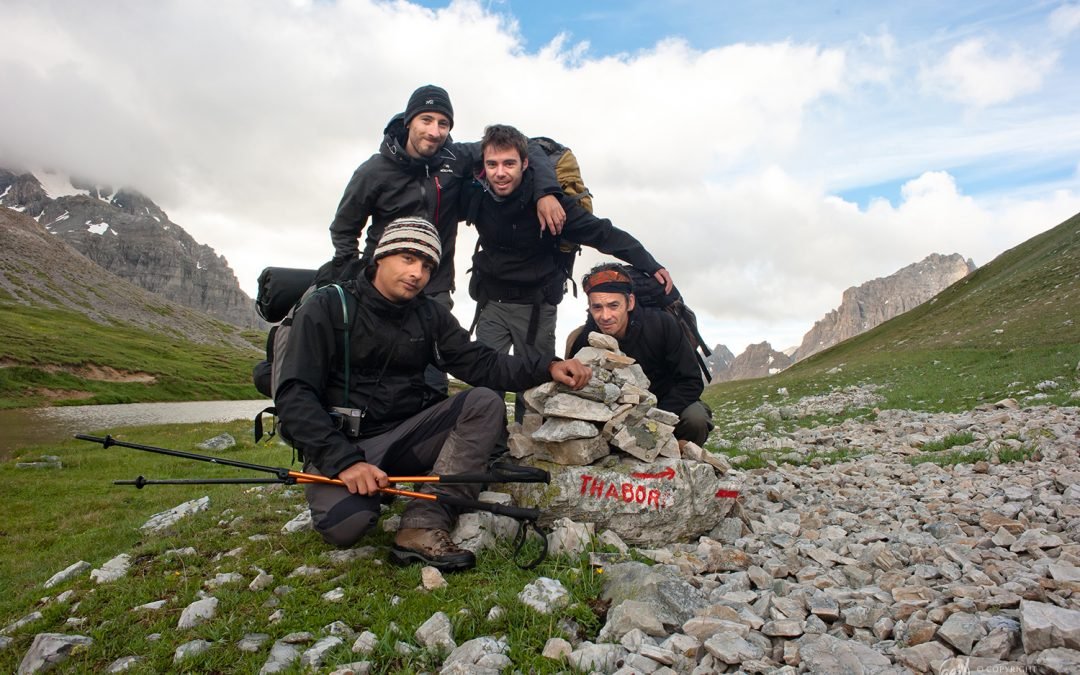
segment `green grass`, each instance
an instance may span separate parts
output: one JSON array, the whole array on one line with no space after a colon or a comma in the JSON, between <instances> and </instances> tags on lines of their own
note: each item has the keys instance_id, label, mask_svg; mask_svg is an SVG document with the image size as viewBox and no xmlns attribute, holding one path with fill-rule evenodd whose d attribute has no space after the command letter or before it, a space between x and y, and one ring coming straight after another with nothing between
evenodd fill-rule
<instances>
[{"instance_id":1,"label":"green grass","mask_svg":"<svg viewBox=\"0 0 1080 675\"><path fill-rule=\"evenodd\" d=\"M321 637L326 625L340 620L358 632L371 629L381 640L371 659L376 673L431 672L442 660L424 651L403 658L393 649L398 639L416 645L413 632L437 610L449 615L458 645L473 637L506 635L515 666L525 672L555 672L566 668L539 655L548 637L560 634L559 617L539 614L520 603L516 595L539 575L561 580L573 599L565 613L578 625L581 638L594 639L604 621L592 605L601 590L602 576L581 557L551 557L536 570L522 571L512 561L509 543L480 553L475 570L447 575L448 588L420 591L420 567L396 568L386 561L391 535L380 530L361 543L376 547L373 557L338 565L323 557L331 549L313 532L285 535L279 529L305 504L299 487L228 486L149 486L141 490L111 485L113 479L261 475L227 467L73 440L56 447L30 449L10 462L0 463L0 479L4 480L6 515L0 530L0 575L7 591L0 596L0 628L38 609L43 618L12 633L16 644L0 652L0 672L14 672L34 636L44 631L92 636L94 645L65 663L64 669L99 673L120 656L138 654L145 659L132 673L174 672L173 653L179 644L199 638L217 643L212 650L185 663L185 672L255 673L266 660L272 640L293 632L309 631ZM114 434L123 440L195 452L194 443L228 430L239 442L222 457L272 466L289 465L290 449L279 445L252 445L244 421L225 425L180 425L126 429ZM41 583L70 564L83 559L96 567L120 553L130 553L134 563L126 578L98 587L87 574L48 590ZM225 572L239 572L246 581L212 592L220 601L216 619L183 632L175 627L182 609L197 599L205 581ZM189 517L164 535L147 535L138 529L150 516L202 495L210 496L209 510ZM239 652L233 644L247 633L266 632L273 637L256 655ZM63 470L14 469L16 461L36 459L41 453L61 456ZM246 589L259 568L275 576L274 584L263 592ZM328 657L333 664L365 660L350 651L351 639ZM286 578L300 564L321 567L327 572L311 578ZM78 606L38 601L71 589ZM168 602L161 611L131 612L135 606L162 599ZM343 603L322 601L321 594L338 587L346 591ZM198 556L177 556L167 551L195 546ZM267 618L276 608L284 611L280 623L270 625ZM81 628L64 624L71 615L87 619ZM497 604L503 616L489 622L488 613ZM276 596L275 587L291 586L289 593ZM153 632L163 635L157 642L146 639ZM265 606L274 597L278 607Z\"/></svg>"},{"instance_id":2,"label":"green grass","mask_svg":"<svg viewBox=\"0 0 1080 675\"><path fill-rule=\"evenodd\" d=\"M255 398L259 397L251 382L251 370L260 352L217 345L196 344L179 338L172 339L128 326L104 326L74 312L20 306L4 308L5 321L0 322L0 342L7 367L0 368L0 408L25 407L45 405L120 403L151 401L228 400ZM156 379L153 383L91 380L73 373L86 366L108 367L124 373L148 373ZM246 331L243 336L254 344L263 337L256 331Z\"/></svg>"},{"instance_id":3,"label":"green grass","mask_svg":"<svg viewBox=\"0 0 1080 675\"><path fill-rule=\"evenodd\" d=\"M981 461L986 461L990 458L988 452L984 450L967 450L963 451L945 452L940 454L924 455L909 458L908 462L913 465L925 463L932 463L942 466L953 466L959 464L971 464Z\"/></svg>"},{"instance_id":4,"label":"green grass","mask_svg":"<svg viewBox=\"0 0 1080 675\"><path fill-rule=\"evenodd\" d=\"M920 449L925 452L938 452L946 450L956 446L964 445L968 445L974 442L975 438L973 434L969 432L961 432L949 434L942 439L925 443Z\"/></svg>"}]
</instances>

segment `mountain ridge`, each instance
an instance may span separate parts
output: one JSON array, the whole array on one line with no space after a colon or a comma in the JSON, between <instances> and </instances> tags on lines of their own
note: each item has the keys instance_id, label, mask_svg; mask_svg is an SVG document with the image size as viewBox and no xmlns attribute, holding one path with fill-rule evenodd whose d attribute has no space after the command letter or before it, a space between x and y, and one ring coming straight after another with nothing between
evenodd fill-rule
<instances>
[{"instance_id":1,"label":"mountain ridge","mask_svg":"<svg viewBox=\"0 0 1080 675\"><path fill-rule=\"evenodd\" d=\"M0 209L0 303L72 310L84 315L96 323L107 325L131 325L154 333L183 338L200 344L221 344L248 350L254 349L252 343L241 335L238 327L192 309L180 305L118 277L80 253L61 238L52 236L42 225L28 215L9 209Z\"/></svg>"},{"instance_id":2,"label":"mountain ridge","mask_svg":"<svg viewBox=\"0 0 1080 675\"><path fill-rule=\"evenodd\" d=\"M209 246L196 241L147 196L128 188L113 189L84 180L46 173L43 179L30 172L17 173L0 168L0 206L26 214L42 224L48 232L61 238L86 257L123 279L175 302L245 328L265 328L266 324L255 313L253 300L244 293L226 259Z\"/></svg>"},{"instance_id":3,"label":"mountain ridge","mask_svg":"<svg viewBox=\"0 0 1080 675\"><path fill-rule=\"evenodd\" d=\"M955 253L948 255L933 253L921 260L906 266L887 276L875 278L844 290L840 305L818 320L804 336L799 346L779 351L766 342L750 345L741 355L711 362L714 383L772 375L823 350L867 331L926 302L952 284L968 276L977 268L973 261ZM713 352L732 354L725 345L718 344Z\"/></svg>"}]
</instances>

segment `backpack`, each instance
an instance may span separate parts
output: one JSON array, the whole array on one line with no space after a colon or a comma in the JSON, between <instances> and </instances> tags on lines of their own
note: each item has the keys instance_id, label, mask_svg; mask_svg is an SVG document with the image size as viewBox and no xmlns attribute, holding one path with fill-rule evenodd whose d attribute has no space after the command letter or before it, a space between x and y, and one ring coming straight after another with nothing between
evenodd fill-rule
<instances>
[{"instance_id":1,"label":"backpack","mask_svg":"<svg viewBox=\"0 0 1080 675\"><path fill-rule=\"evenodd\" d=\"M684 337L692 348L699 367L708 382L712 377L705 359L713 354L699 331L695 313L686 305L678 289L673 287L670 294L666 293L662 284L652 275L645 271L627 264L620 265L631 278L636 303L641 306L660 309L672 315L680 327ZM571 349L585 326L583 325L571 332L566 343L566 355L569 359Z\"/></svg>"},{"instance_id":2,"label":"backpack","mask_svg":"<svg viewBox=\"0 0 1080 675\"><path fill-rule=\"evenodd\" d=\"M572 197L589 213L593 213L592 194L583 181L579 164L571 149L547 137L537 137L530 140L537 143L554 162L556 178L566 195ZM574 263L581 250L581 245L557 237L556 264L563 273L565 280L572 285L574 297L577 298L577 287L573 272Z\"/></svg>"},{"instance_id":3,"label":"backpack","mask_svg":"<svg viewBox=\"0 0 1080 675\"><path fill-rule=\"evenodd\" d=\"M268 267L259 275L256 308L261 317L275 324L269 330L265 350L265 358L254 366L252 375L255 388L266 397L274 398L280 383L280 361L274 356L284 353L285 345L289 337L295 313L306 300L324 289L335 289L341 303L344 340L342 353L347 393L350 368L350 345L349 332L356 313L356 299L348 300L352 294L347 288L348 282L342 283L313 282L322 271L286 268ZM267 414L274 416L274 422L267 439L277 434L276 406L269 406L256 414L254 422L254 436L257 444L263 436L262 415Z\"/></svg>"},{"instance_id":4,"label":"backpack","mask_svg":"<svg viewBox=\"0 0 1080 675\"><path fill-rule=\"evenodd\" d=\"M695 357L701 370L707 381L712 377L705 359L713 354L700 333L695 314L686 304L677 288L673 287L671 293L666 293L662 284L652 275L642 270L629 265L623 265L633 282L633 292L637 302L646 307L652 307L664 310L674 317L682 330L684 336L693 349Z\"/></svg>"}]
</instances>

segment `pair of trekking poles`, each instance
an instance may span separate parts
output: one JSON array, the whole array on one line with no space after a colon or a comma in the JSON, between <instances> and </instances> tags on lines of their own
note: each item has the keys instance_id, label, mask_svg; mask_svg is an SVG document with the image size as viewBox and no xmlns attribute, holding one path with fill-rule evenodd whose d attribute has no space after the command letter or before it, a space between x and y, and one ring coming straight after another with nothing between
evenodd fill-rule
<instances>
[{"instance_id":1,"label":"pair of trekking poles","mask_svg":"<svg viewBox=\"0 0 1080 675\"><path fill-rule=\"evenodd\" d=\"M115 485L134 485L138 490L148 485L179 484L319 484L346 487L344 481L278 467L274 467L153 446L120 441L107 434L104 438L77 433L74 438L100 444L105 448L115 446L272 474L272 477L261 478L257 477L205 479L148 479L141 475L133 480L115 480ZM523 569L533 569L546 558L548 546L546 533L537 525L540 510L486 502L447 495L437 495L390 487L377 489L382 494L433 501L464 510L478 510L509 517L518 521L519 527L514 542L513 560ZM473 484L510 483L550 483L550 474L542 469L520 466L500 465L482 473L449 475L391 476L386 479L392 484L409 483ZM542 547L537 558L524 564L518 560L530 528L540 536Z\"/></svg>"}]
</instances>

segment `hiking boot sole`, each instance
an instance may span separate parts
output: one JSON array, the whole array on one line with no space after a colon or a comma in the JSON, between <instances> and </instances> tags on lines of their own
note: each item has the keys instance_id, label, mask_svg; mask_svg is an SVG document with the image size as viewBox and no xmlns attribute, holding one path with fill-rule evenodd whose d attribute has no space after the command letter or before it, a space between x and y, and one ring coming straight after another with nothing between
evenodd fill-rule
<instances>
[{"instance_id":1,"label":"hiking boot sole","mask_svg":"<svg viewBox=\"0 0 1080 675\"><path fill-rule=\"evenodd\" d=\"M406 566L416 563L421 563L435 568L441 571L460 571L470 569L475 566L475 557L471 555L467 557L463 555L460 559L448 560L440 560L429 557L419 552L394 545L391 549L389 558L392 563L399 566Z\"/></svg>"}]
</instances>

